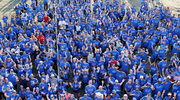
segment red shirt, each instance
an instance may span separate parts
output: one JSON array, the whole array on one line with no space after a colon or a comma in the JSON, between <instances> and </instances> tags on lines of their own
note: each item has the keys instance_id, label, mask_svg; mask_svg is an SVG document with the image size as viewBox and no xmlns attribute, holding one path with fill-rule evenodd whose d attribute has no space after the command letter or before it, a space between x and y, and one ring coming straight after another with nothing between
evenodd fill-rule
<instances>
[{"instance_id":1,"label":"red shirt","mask_svg":"<svg viewBox=\"0 0 180 100\"><path fill-rule=\"evenodd\" d=\"M111 59L109 63L111 68L114 63L116 67L117 64L117 61L115 59L113 62Z\"/></svg>"},{"instance_id":2,"label":"red shirt","mask_svg":"<svg viewBox=\"0 0 180 100\"><path fill-rule=\"evenodd\" d=\"M39 35L38 38L41 44L42 44L42 43L45 39L46 38L42 35Z\"/></svg>"},{"instance_id":3,"label":"red shirt","mask_svg":"<svg viewBox=\"0 0 180 100\"><path fill-rule=\"evenodd\" d=\"M49 18L50 17L46 16L43 18L45 23L48 22Z\"/></svg>"}]
</instances>

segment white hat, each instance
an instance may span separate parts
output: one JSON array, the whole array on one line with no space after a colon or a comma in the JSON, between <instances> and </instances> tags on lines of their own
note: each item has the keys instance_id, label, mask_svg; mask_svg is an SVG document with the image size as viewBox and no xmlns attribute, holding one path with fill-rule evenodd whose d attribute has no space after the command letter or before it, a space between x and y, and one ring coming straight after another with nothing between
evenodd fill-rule
<instances>
[{"instance_id":1,"label":"white hat","mask_svg":"<svg viewBox=\"0 0 180 100\"><path fill-rule=\"evenodd\" d=\"M118 80L115 80L115 82L118 82Z\"/></svg>"},{"instance_id":2,"label":"white hat","mask_svg":"<svg viewBox=\"0 0 180 100\"><path fill-rule=\"evenodd\" d=\"M124 94L123 97L128 97L128 95L126 94Z\"/></svg>"},{"instance_id":3,"label":"white hat","mask_svg":"<svg viewBox=\"0 0 180 100\"><path fill-rule=\"evenodd\" d=\"M51 77L54 77L56 75L52 74Z\"/></svg>"},{"instance_id":4,"label":"white hat","mask_svg":"<svg viewBox=\"0 0 180 100\"><path fill-rule=\"evenodd\" d=\"M173 95L170 93L168 93L168 95Z\"/></svg>"},{"instance_id":5,"label":"white hat","mask_svg":"<svg viewBox=\"0 0 180 100\"><path fill-rule=\"evenodd\" d=\"M167 78L170 79L172 77L168 75Z\"/></svg>"},{"instance_id":6,"label":"white hat","mask_svg":"<svg viewBox=\"0 0 180 100\"><path fill-rule=\"evenodd\" d=\"M141 74L140 78L144 78Z\"/></svg>"}]
</instances>

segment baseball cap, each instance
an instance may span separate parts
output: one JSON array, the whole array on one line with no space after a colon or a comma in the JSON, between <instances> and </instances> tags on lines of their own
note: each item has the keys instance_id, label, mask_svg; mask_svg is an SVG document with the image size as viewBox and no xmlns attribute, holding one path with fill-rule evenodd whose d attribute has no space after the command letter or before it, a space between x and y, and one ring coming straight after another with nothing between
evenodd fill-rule
<instances>
[{"instance_id":1,"label":"baseball cap","mask_svg":"<svg viewBox=\"0 0 180 100\"><path fill-rule=\"evenodd\" d=\"M51 97L51 98L55 96L53 94L49 96Z\"/></svg>"},{"instance_id":2,"label":"baseball cap","mask_svg":"<svg viewBox=\"0 0 180 100\"><path fill-rule=\"evenodd\" d=\"M51 77L54 77L54 74L52 74Z\"/></svg>"},{"instance_id":3,"label":"baseball cap","mask_svg":"<svg viewBox=\"0 0 180 100\"><path fill-rule=\"evenodd\" d=\"M32 73L30 76L34 76Z\"/></svg>"},{"instance_id":4,"label":"baseball cap","mask_svg":"<svg viewBox=\"0 0 180 100\"><path fill-rule=\"evenodd\" d=\"M147 85L151 85L151 83L149 82L147 82Z\"/></svg>"},{"instance_id":5,"label":"baseball cap","mask_svg":"<svg viewBox=\"0 0 180 100\"><path fill-rule=\"evenodd\" d=\"M59 79L59 82L63 82L63 80L61 79Z\"/></svg>"},{"instance_id":6,"label":"baseball cap","mask_svg":"<svg viewBox=\"0 0 180 100\"><path fill-rule=\"evenodd\" d=\"M168 92L168 96L173 94L169 93Z\"/></svg>"},{"instance_id":7,"label":"baseball cap","mask_svg":"<svg viewBox=\"0 0 180 100\"><path fill-rule=\"evenodd\" d=\"M45 80L43 77L41 80Z\"/></svg>"},{"instance_id":8,"label":"baseball cap","mask_svg":"<svg viewBox=\"0 0 180 100\"><path fill-rule=\"evenodd\" d=\"M162 81L160 77L158 80L158 81Z\"/></svg>"},{"instance_id":9,"label":"baseball cap","mask_svg":"<svg viewBox=\"0 0 180 100\"><path fill-rule=\"evenodd\" d=\"M16 93L16 90L13 90L13 93Z\"/></svg>"},{"instance_id":10,"label":"baseball cap","mask_svg":"<svg viewBox=\"0 0 180 100\"><path fill-rule=\"evenodd\" d=\"M140 78L144 78L141 74Z\"/></svg>"},{"instance_id":11,"label":"baseball cap","mask_svg":"<svg viewBox=\"0 0 180 100\"><path fill-rule=\"evenodd\" d=\"M74 95L72 93L70 97L74 98Z\"/></svg>"},{"instance_id":12,"label":"baseball cap","mask_svg":"<svg viewBox=\"0 0 180 100\"><path fill-rule=\"evenodd\" d=\"M172 77L169 75L166 77L169 79Z\"/></svg>"},{"instance_id":13,"label":"baseball cap","mask_svg":"<svg viewBox=\"0 0 180 100\"><path fill-rule=\"evenodd\" d=\"M116 90L112 90L112 93L116 93Z\"/></svg>"},{"instance_id":14,"label":"baseball cap","mask_svg":"<svg viewBox=\"0 0 180 100\"><path fill-rule=\"evenodd\" d=\"M66 95L62 94L61 93L61 97L64 97Z\"/></svg>"},{"instance_id":15,"label":"baseball cap","mask_svg":"<svg viewBox=\"0 0 180 100\"><path fill-rule=\"evenodd\" d=\"M136 87L135 85L135 88L139 88L138 84Z\"/></svg>"},{"instance_id":16,"label":"baseball cap","mask_svg":"<svg viewBox=\"0 0 180 100\"><path fill-rule=\"evenodd\" d=\"M115 82L118 82L118 80L115 80Z\"/></svg>"},{"instance_id":17,"label":"baseball cap","mask_svg":"<svg viewBox=\"0 0 180 100\"><path fill-rule=\"evenodd\" d=\"M123 97L128 97L128 95L126 94L124 94Z\"/></svg>"},{"instance_id":18,"label":"baseball cap","mask_svg":"<svg viewBox=\"0 0 180 100\"><path fill-rule=\"evenodd\" d=\"M84 98L88 98L88 95L86 94L84 94Z\"/></svg>"},{"instance_id":19,"label":"baseball cap","mask_svg":"<svg viewBox=\"0 0 180 100\"><path fill-rule=\"evenodd\" d=\"M4 81L7 81L8 79L9 78L5 78Z\"/></svg>"},{"instance_id":20,"label":"baseball cap","mask_svg":"<svg viewBox=\"0 0 180 100\"><path fill-rule=\"evenodd\" d=\"M38 86L37 88L36 86L36 90L39 90Z\"/></svg>"}]
</instances>

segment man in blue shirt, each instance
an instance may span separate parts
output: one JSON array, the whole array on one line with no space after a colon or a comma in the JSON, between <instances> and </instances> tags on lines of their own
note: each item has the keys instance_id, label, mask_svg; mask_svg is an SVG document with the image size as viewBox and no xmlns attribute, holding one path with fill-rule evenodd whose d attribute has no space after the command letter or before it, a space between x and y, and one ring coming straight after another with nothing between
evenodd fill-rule
<instances>
[{"instance_id":1,"label":"man in blue shirt","mask_svg":"<svg viewBox=\"0 0 180 100\"><path fill-rule=\"evenodd\" d=\"M139 100L155 100L151 97L151 93L150 93L145 96L144 96Z\"/></svg>"},{"instance_id":2,"label":"man in blue shirt","mask_svg":"<svg viewBox=\"0 0 180 100\"><path fill-rule=\"evenodd\" d=\"M28 87L26 89L25 96L26 100L31 97L32 94L33 96L33 92L29 90L31 89Z\"/></svg>"},{"instance_id":3,"label":"man in blue shirt","mask_svg":"<svg viewBox=\"0 0 180 100\"><path fill-rule=\"evenodd\" d=\"M136 89L131 92L130 95L131 97L132 95L134 99L135 98L138 100L142 97L142 92L140 91L139 90L140 87L138 86L136 86Z\"/></svg>"},{"instance_id":4,"label":"man in blue shirt","mask_svg":"<svg viewBox=\"0 0 180 100\"><path fill-rule=\"evenodd\" d=\"M8 74L8 78L9 80L13 85L14 89L17 89L17 82L19 81L17 76L13 71L13 69L11 69L10 72L10 74Z\"/></svg>"},{"instance_id":5,"label":"man in blue shirt","mask_svg":"<svg viewBox=\"0 0 180 100\"><path fill-rule=\"evenodd\" d=\"M84 96L79 99L82 100L94 100L92 98L88 97L87 93L86 95L85 93Z\"/></svg>"},{"instance_id":6,"label":"man in blue shirt","mask_svg":"<svg viewBox=\"0 0 180 100\"><path fill-rule=\"evenodd\" d=\"M121 97L116 93L116 90L112 90L111 99L109 100L117 100Z\"/></svg>"},{"instance_id":7,"label":"man in blue shirt","mask_svg":"<svg viewBox=\"0 0 180 100\"><path fill-rule=\"evenodd\" d=\"M159 91L163 94L164 94L163 90L163 86L161 78L159 78L157 83L155 83L153 90L155 90L154 94L155 93L156 95Z\"/></svg>"},{"instance_id":8,"label":"man in blue shirt","mask_svg":"<svg viewBox=\"0 0 180 100\"><path fill-rule=\"evenodd\" d=\"M159 62L160 72L160 73L164 73L165 69L167 66L167 58L164 58L163 60Z\"/></svg>"},{"instance_id":9,"label":"man in blue shirt","mask_svg":"<svg viewBox=\"0 0 180 100\"><path fill-rule=\"evenodd\" d=\"M130 78L127 83L125 85L125 91L128 95L129 94L132 92L133 88L132 80Z\"/></svg>"},{"instance_id":10,"label":"man in blue shirt","mask_svg":"<svg viewBox=\"0 0 180 100\"><path fill-rule=\"evenodd\" d=\"M95 90L96 92L96 88L93 84L92 86L92 80L90 80L89 83L90 84L85 87L85 91L89 97L93 98L94 96Z\"/></svg>"},{"instance_id":11,"label":"man in blue shirt","mask_svg":"<svg viewBox=\"0 0 180 100\"><path fill-rule=\"evenodd\" d=\"M116 79L121 83L122 82L123 84L127 76L126 75L123 71L121 67L120 71L115 70L117 71L116 75Z\"/></svg>"},{"instance_id":12,"label":"man in blue shirt","mask_svg":"<svg viewBox=\"0 0 180 100\"><path fill-rule=\"evenodd\" d=\"M30 79L27 80L29 80L30 88L32 91L34 87L35 89L39 83L37 79L33 77L35 76L32 74L30 76Z\"/></svg>"},{"instance_id":13,"label":"man in blue shirt","mask_svg":"<svg viewBox=\"0 0 180 100\"><path fill-rule=\"evenodd\" d=\"M143 90L143 96L145 96L149 94L150 93L152 93L151 83L147 82L147 85L140 88L144 89Z\"/></svg>"}]
</instances>

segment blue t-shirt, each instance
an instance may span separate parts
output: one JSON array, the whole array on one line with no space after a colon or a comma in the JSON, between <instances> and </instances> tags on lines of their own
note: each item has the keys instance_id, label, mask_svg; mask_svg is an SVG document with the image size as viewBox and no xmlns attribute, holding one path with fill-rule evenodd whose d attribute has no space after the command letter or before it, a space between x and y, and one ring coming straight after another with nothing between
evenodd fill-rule
<instances>
[{"instance_id":1,"label":"blue t-shirt","mask_svg":"<svg viewBox=\"0 0 180 100\"><path fill-rule=\"evenodd\" d=\"M126 75L123 71L123 73L120 73L119 70L116 74L116 78L119 82L123 82L122 81L124 78L121 77L126 77Z\"/></svg>"},{"instance_id":2,"label":"blue t-shirt","mask_svg":"<svg viewBox=\"0 0 180 100\"><path fill-rule=\"evenodd\" d=\"M155 90L155 94L156 94L160 91L162 94L163 88L163 84L158 84L157 82L154 86Z\"/></svg>"},{"instance_id":3,"label":"blue t-shirt","mask_svg":"<svg viewBox=\"0 0 180 100\"><path fill-rule=\"evenodd\" d=\"M33 89L35 87L37 87L37 84L34 83L38 83L38 81L35 77L34 79L30 79L29 81L30 85L30 88Z\"/></svg>"},{"instance_id":4,"label":"blue t-shirt","mask_svg":"<svg viewBox=\"0 0 180 100\"><path fill-rule=\"evenodd\" d=\"M22 89L24 90L20 90L19 93L20 97L24 99L25 97L26 89ZM23 97L23 95L24 95L24 96Z\"/></svg>"},{"instance_id":5,"label":"blue t-shirt","mask_svg":"<svg viewBox=\"0 0 180 100\"><path fill-rule=\"evenodd\" d=\"M117 99L121 97L117 94L113 96L113 98L112 96L110 100L119 100Z\"/></svg>"},{"instance_id":6,"label":"blue t-shirt","mask_svg":"<svg viewBox=\"0 0 180 100\"><path fill-rule=\"evenodd\" d=\"M129 92L133 89L133 85L128 83L125 84L125 89Z\"/></svg>"},{"instance_id":7,"label":"blue t-shirt","mask_svg":"<svg viewBox=\"0 0 180 100\"><path fill-rule=\"evenodd\" d=\"M9 74L8 77L9 81L14 85L16 85L17 84L16 79L17 76L14 72L13 74Z\"/></svg>"},{"instance_id":8,"label":"blue t-shirt","mask_svg":"<svg viewBox=\"0 0 180 100\"><path fill-rule=\"evenodd\" d=\"M162 69L164 69L164 72L167 65L167 62L162 61L159 63L160 69L161 74L162 73Z\"/></svg>"},{"instance_id":9,"label":"blue t-shirt","mask_svg":"<svg viewBox=\"0 0 180 100\"><path fill-rule=\"evenodd\" d=\"M151 97L150 99L146 98L148 97L146 96L143 97L139 100L155 100Z\"/></svg>"},{"instance_id":10,"label":"blue t-shirt","mask_svg":"<svg viewBox=\"0 0 180 100\"><path fill-rule=\"evenodd\" d=\"M135 98L138 100L142 97L142 92L140 91L136 92L138 91L134 90L130 93L132 94L136 94L132 97Z\"/></svg>"},{"instance_id":11,"label":"blue t-shirt","mask_svg":"<svg viewBox=\"0 0 180 100\"><path fill-rule=\"evenodd\" d=\"M8 96L10 97L6 97L6 100L11 100L12 91L5 91L5 94Z\"/></svg>"},{"instance_id":12,"label":"blue t-shirt","mask_svg":"<svg viewBox=\"0 0 180 100\"><path fill-rule=\"evenodd\" d=\"M31 96L32 94L33 96L33 92L31 91L27 92L25 92L25 97L30 98Z\"/></svg>"},{"instance_id":13,"label":"blue t-shirt","mask_svg":"<svg viewBox=\"0 0 180 100\"><path fill-rule=\"evenodd\" d=\"M179 91L178 90L176 94L177 96L177 100L180 100L180 90Z\"/></svg>"},{"instance_id":14,"label":"blue t-shirt","mask_svg":"<svg viewBox=\"0 0 180 100\"><path fill-rule=\"evenodd\" d=\"M149 89L146 85L146 87L144 87L143 96L145 96L150 93L152 93L152 88L150 87Z\"/></svg>"},{"instance_id":15,"label":"blue t-shirt","mask_svg":"<svg viewBox=\"0 0 180 100\"><path fill-rule=\"evenodd\" d=\"M87 94L91 94L90 95L96 91L96 87L93 85L90 87L89 85L85 87L85 91L87 91Z\"/></svg>"},{"instance_id":16,"label":"blue t-shirt","mask_svg":"<svg viewBox=\"0 0 180 100\"><path fill-rule=\"evenodd\" d=\"M18 100L19 96L20 97L17 93L14 97L14 95L11 95L10 98L14 100Z\"/></svg>"}]
</instances>

